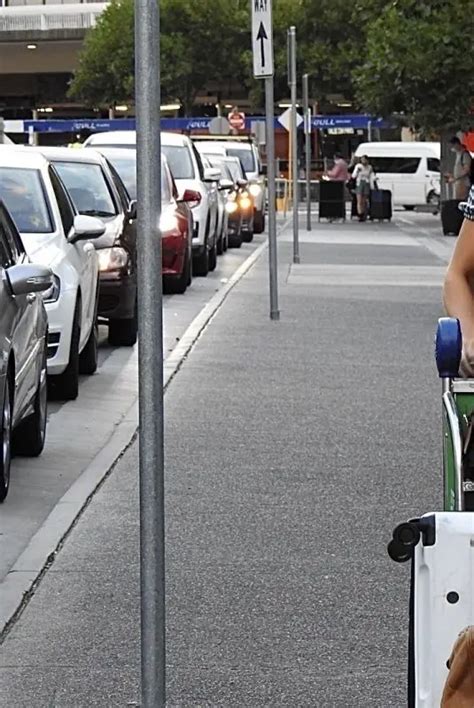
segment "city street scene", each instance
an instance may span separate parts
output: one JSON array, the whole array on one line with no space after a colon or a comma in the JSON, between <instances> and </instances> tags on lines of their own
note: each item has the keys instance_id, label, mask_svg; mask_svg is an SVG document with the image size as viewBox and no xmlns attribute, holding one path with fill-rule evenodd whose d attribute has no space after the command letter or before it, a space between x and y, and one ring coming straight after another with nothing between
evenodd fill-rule
<instances>
[{"instance_id":1,"label":"city street scene","mask_svg":"<svg viewBox=\"0 0 474 708\"><path fill-rule=\"evenodd\" d=\"M441 4L424 0L333 2L306 0L110 0L0 0L0 706L7 708L169 707L474 708L474 59L470 0Z\"/></svg>"}]
</instances>

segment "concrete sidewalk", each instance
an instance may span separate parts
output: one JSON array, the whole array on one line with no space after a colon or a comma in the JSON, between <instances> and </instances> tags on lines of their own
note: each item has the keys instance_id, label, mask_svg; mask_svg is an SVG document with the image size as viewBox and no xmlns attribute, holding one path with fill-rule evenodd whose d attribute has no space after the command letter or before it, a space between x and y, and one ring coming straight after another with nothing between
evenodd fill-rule
<instances>
[{"instance_id":1,"label":"concrete sidewalk","mask_svg":"<svg viewBox=\"0 0 474 708\"><path fill-rule=\"evenodd\" d=\"M351 224L319 225L309 237L302 230L302 266L291 266L291 234L283 233L279 246L282 321L269 321L266 253L230 294L201 337L166 393L167 486L168 706L189 706L389 708L405 705L407 599L409 568L391 563L384 549L396 522L441 505L439 389L432 354L435 323L440 311L440 286L445 261L395 225ZM0 704L11 708L139 706L139 633L137 445L129 449L79 520L0 650Z\"/></svg>"}]
</instances>

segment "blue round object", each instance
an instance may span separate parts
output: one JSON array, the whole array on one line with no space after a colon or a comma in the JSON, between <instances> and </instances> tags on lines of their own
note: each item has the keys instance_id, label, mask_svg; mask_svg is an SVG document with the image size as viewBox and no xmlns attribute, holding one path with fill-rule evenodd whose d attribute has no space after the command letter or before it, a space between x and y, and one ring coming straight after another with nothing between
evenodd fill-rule
<instances>
[{"instance_id":1,"label":"blue round object","mask_svg":"<svg viewBox=\"0 0 474 708\"><path fill-rule=\"evenodd\" d=\"M462 336L460 324L458 319L445 317L439 319L436 337L436 344L435 353L437 366L440 378L453 378L458 376L462 350Z\"/></svg>"}]
</instances>

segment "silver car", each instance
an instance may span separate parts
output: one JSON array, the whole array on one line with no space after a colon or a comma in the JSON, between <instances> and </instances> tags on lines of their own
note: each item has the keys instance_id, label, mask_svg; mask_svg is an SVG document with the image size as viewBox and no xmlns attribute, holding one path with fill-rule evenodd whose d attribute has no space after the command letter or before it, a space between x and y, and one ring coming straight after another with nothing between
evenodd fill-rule
<instances>
[{"instance_id":1,"label":"silver car","mask_svg":"<svg viewBox=\"0 0 474 708\"><path fill-rule=\"evenodd\" d=\"M31 456L38 456L44 448L47 413L47 382L46 373L47 351L47 317L41 294L53 288L52 272L48 267L29 263L18 232L5 206L0 201L0 422L0 502L4 501L8 493L10 477L10 465L12 453Z\"/></svg>"}]
</instances>

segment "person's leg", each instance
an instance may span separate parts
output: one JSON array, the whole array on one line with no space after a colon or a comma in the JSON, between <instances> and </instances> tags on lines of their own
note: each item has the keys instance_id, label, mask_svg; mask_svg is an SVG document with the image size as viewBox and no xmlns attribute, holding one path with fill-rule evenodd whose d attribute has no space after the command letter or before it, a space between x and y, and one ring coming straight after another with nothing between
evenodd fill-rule
<instances>
[{"instance_id":1,"label":"person's leg","mask_svg":"<svg viewBox=\"0 0 474 708\"><path fill-rule=\"evenodd\" d=\"M357 193L357 210L359 218L360 219L361 219L364 212L364 199L363 195L359 190Z\"/></svg>"}]
</instances>

